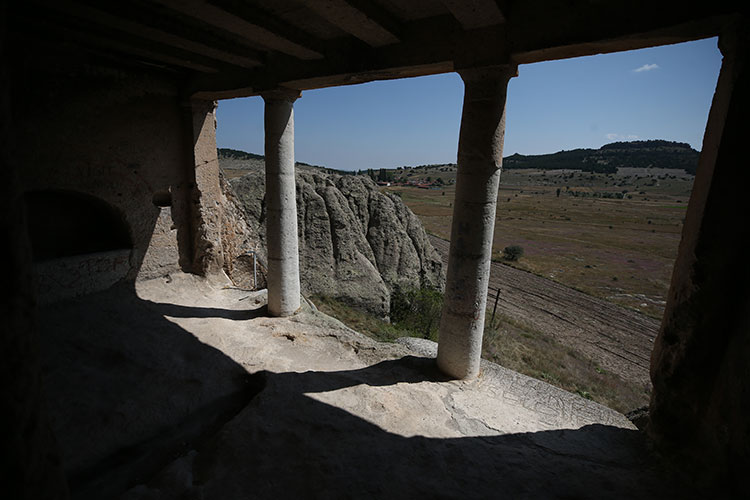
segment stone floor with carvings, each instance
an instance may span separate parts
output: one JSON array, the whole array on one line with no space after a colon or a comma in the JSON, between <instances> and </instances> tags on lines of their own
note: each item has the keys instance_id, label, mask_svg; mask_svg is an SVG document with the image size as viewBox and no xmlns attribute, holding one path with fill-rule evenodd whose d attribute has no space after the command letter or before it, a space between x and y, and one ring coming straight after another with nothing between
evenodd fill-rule
<instances>
[{"instance_id":1,"label":"stone floor with carvings","mask_svg":"<svg viewBox=\"0 0 750 500\"><path fill-rule=\"evenodd\" d=\"M448 381L434 368L435 343L407 338L396 344L379 343L361 335L306 304L298 315L285 319L266 317L264 292L243 291L218 278L213 281L180 274L42 307L40 327L48 401L74 498L166 499L319 498L659 498L683 495L647 449L644 437L622 414L486 361L477 380Z\"/></svg>"}]
</instances>

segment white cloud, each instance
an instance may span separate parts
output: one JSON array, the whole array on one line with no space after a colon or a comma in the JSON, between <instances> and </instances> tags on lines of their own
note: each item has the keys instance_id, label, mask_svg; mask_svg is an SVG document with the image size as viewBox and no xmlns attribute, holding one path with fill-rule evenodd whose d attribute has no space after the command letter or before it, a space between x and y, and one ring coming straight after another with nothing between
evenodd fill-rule
<instances>
[{"instance_id":1,"label":"white cloud","mask_svg":"<svg viewBox=\"0 0 750 500\"><path fill-rule=\"evenodd\" d=\"M640 67L633 70L635 72L642 72L649 71L660 68L657 64L644 64L644 65Z\"/></svg>"}]
</instances>

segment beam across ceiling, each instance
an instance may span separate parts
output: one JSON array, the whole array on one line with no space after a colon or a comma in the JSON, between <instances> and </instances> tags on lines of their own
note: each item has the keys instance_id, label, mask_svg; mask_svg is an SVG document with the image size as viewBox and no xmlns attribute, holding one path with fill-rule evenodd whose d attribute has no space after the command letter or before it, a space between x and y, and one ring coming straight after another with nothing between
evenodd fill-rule
<instances>
[{"instance_id":1,"label":"beam across ceiling","mask_svg":"<svg viewBox=\"0 0 750 500\"><path fill-rule=\"evenodd\" d=\"M300 46L305 47L318 54L324 54L326 47L325 42L280 19L259 7L240 0L208 0L208 2L232 15L251 23L258 25L280 37L296 44Z\"/></svg>"},{"instance_id":2,"label":"beam across ceiling","mask_svg":"<svg viewBox=\"0 0 750 500\"><path fill-rule=\"evenodd\" d=\"M464 29L452 14L403 23L400 42L378 47L355 47L346 41L331 48L322 61L294 61L281 57L271 58L263 68L217 75L199 75L188 83L185 92L215 98L236 97L232 89L241 89L242 95L250 95L275 86L285 86L301 90L382 79L406 77L453 71L457 69L514 62L520 64L617 51L630 50L709 37L719 33L731 10L718 4L703 4L702 9L683 9L676 13L674 7L648 10L649 2L642 0L635 2L640 9L619 3L597 2L589 9L590 2L573 1L580 8L571 10L559 5L554 11L540 12L542 6L557 3L532 0L513 4L504 23L471 30ZM648 11L648 16L640 15Z\"/></svg>"},{"instance_id":3,"label":"beam across ceiling","mask_svg":"<svg viewBox=\"0 0 750 500\"><path fill-rule=\"evenodd\" d=\"M453 16L446 15L404 24L404 40L400 43L376 48L358 46L345 41L331 51L324 61L293 61L288 58L277 57L269 60L265 67L255 70L243 71L209 77L199 76L189 83L187 90L188 94L199 93L204 98L240 97L231 93L233 88L240 88L252 95L277 86L285 86L301 90L330 86L365 82L373 80L417 76L453 71L456 60L463 66L498 64L508 61L508 54L502 49L507 46L503 29L487 28L464 32ZM440 33L440 37L436 39L434 33ZM482 46L485 50L475 50Z\"/></svg>"},{"instance_id":4,"label":"beam across ceiling","mask_svg":"<svg viewBox=\"0 0 750 500\"><path fill-rule=\"evenodd\" d=\"M135 21L127 18L119 12L115 13L108 12L82 3L68 2L64 3L50 0L35 0L46 8L64 15L70 15L94 26L107 28L115 33L120 32L181 50L183 54L193 53L206 58L241 67L248 68L258 67L263 59L256 53L248 50L239 52L219 46L216 40L200 41L200 36L196 37L182 34L175 34L172 26L165 28L163 26L155 27L142 21ZM116 34L112 39L117 39Z\"/></svg>"},{"instance_id":5,"label":"beam across ceiling","mask_svg":"<svg viewBox=\"0 0 750 500\"><path fill-rule=\"evenodd\" d=\"M511 52L515 61L520 64L638 49L660 45L683 42L718 35L724 25L728 23L734 9L720 2L702 2L686 9L680 1L654 3L647 0L641 0L628 3L572 1L570 5L539 0L529 0L525 2L514 2L510 18L506 23Z\"/></svg>"},{"instance_id":6,"label":"beam across ceiling","mask_svg":"<svg viewBox=\"0 0 750 500\"><path fill-rule=\"evenodd\" d=\"M276 51L303 60L323 59L323 54L306 46L302 42L289 39L284 35L274 32L271 27L263 25L259 20L251 18L247 19L242 17L240 13L230 12L219 6L200 0L151 0L167 8L210 24L220 29L241 37L247 40L260 49L264 49L268 51Z\"/></svg>"},{"instance_id":7,"label":"beam across ceiling","mask_svg":"<svg viewBox=\"0 0 750 500\"><path fill-rule=\"evenodd\" d=\"M112 57L123 60L143 63L172 70L190 70L199 74L219 74L220 68L215 65L216 61L197 60L194 54L187 53L183 51L151 42L136 41L113 37L100 31L92 32L73 25L62 25L36 15L33 19L35 29L44 34L41 38L46 39L51 43L58 43L62 40L75 46L86 48L88 52ZM33 18L28 18L31 23Z\"/></svg>"},{"instance_id":8,"label":"beam across ceiling","mask_svg":"<svg viewBox=\"0 0 750 500\"><path fill-rule=\"evenodd\" d=\"M475 29L500 24L505 21L504 16L495 0L441 0L444 5L456 18L465 29Z\"/></svg>"},{"instance_id":9,"label":"beam across ceiling","mask_svg":"<svg viewBox=\"0 0 750 500\"><path fill-rule=\"evenodd\" d=\"M303 4L325 20L363 41L372 47L380 47L399 42L400 34L402 30L399 21L377 4L368 0L302 0Z\"/></svg>"}]
</instances>

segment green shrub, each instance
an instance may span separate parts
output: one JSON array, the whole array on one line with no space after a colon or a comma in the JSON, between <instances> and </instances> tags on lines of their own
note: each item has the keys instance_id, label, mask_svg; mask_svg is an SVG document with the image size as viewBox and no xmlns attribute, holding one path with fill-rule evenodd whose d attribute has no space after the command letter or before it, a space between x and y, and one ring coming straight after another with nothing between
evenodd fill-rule
<instances>
[{"instance_id":1,"label":"green shrub","mask_svg":"<svg viewBox=\"0 0 750 500\"><path fill-rule=\"evenodd\" d=\"M416 335L436 341L443 301L443 294L438 291L428 288L404 287L397 287L391 295L391 305L390 312L391 322L400 329L408 330Z\"/></svg>"},{"instance_id":2,"label":"green shrub","mask_svg":"<svg viewBox=\"0 0 750 500\"><path fill-rule=\"evenodd\" d=\"M508 261L518 261L524 252L522 247L517 245L512 245L510 246L506 246L503 250L503 258Z\"/></svg>"}]
</instances>

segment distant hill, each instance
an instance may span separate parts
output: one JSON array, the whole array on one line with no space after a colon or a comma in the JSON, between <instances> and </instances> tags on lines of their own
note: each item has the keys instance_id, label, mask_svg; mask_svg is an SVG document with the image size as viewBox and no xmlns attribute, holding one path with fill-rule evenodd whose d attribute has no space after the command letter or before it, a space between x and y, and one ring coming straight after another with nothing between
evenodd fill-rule
<instances>
[{"instance_id":1,"label":"distant hill","mask_svg":"<svg viewBox=\"0 0 750 500\"><path fill-rule=\"evenodd\" d=\"M691 174L695 174L698 162L699 152L693 149L689 144L662 140L619 142L607 144L598 149L577 149L542 155L526 155L514 154L503 159L503 167L509 169L522 169L526 168L547 169L578 169L589 172L610 173L615 173L618 167L681 169Z\"/></svg>"},{"instance_id":2,"label":"distant hill","mask_svg":"<svg viewBox=\"0 0 750 500\"><path fill-rule=\"evenodd\" d=\"M217 148L218 158L223 169L234 170L245 170L264 167L265 159L264 155L255 154L229 148ZM335 173L341 175L353 175L353 172L339 170L297 161L294 165L308 167L322 170L326 173Z\"/></svg>"},{"instance_id":3,"label":"distant hill","mask_svg":"<svg viewBox=\"0 0 750 500\"><path fill-rule=\"evenodd\" d=\"M218 157L224 159L245 160L264 160L264 156L243 151L227 148L218 148Z\"/></svg>"},{"instance_id":4,"label":"distant hill","mask_svg":"<svg viewBox=\"0 0 750 500\"><path fill-rule=\"evenodd\" d=\"M699 152L693 149L689 144L663 140L650 140L646 141L616 142L607 144L598 149L577 149L541 155L525 155L515 154L503 158L503 169L542 169L546 170L567 169L601 173L616 173L617 168L627 167L646 168L678 169L694 175L697 168ZM250 164L261 167L265 156L227 148L218 148L218 155L224 169L246 170ZM296 164L321 169L328 173L336 173L340 175L351 175L356 172L337 170L300 162ZM399 167L401 168L427 169L441 167L455 167L455 165L424 165L417 167ZM397 169L384 169L391 171Z\"/></svg>"}]
</instances>

